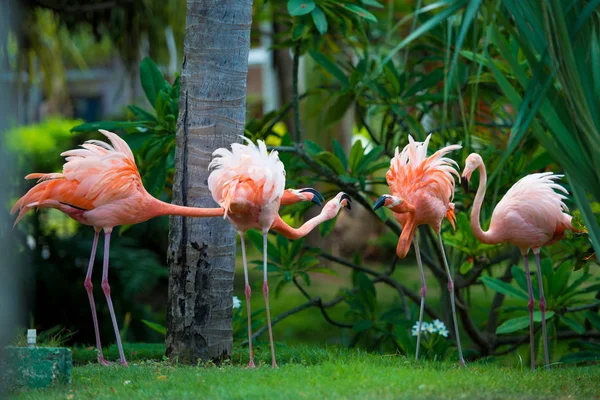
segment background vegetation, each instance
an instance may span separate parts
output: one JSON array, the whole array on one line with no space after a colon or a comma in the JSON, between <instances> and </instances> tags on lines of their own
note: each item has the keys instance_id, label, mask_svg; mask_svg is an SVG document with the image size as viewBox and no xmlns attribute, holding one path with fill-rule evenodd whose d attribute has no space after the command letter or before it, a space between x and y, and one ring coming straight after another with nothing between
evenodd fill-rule
<instances>
[{"instance_id":1,"label":"background vegetation","mask_svg":"<svg viewBox=\"0 0 600 400\"><path fill-rule=\"evenodd\" d=\"M431 150L457 142L464 147L451 156L460 163L473 151L481 153L489 172L488 195L482 210L482 225L486 227L494 206L513 183L528 173L543 171L565 172L564 186L572 193L568 201L576 226L587 232L573 235L543 250L544 291L547 299L552 362L588 362L600 359L600 279L595 251L600 250L600 198L599 157L600 57L598 1L570 1L550 0L538 3L508 1L373 1L291 1L255 2L253 37L261 37L261 22L275 24L272 49L291 51L291 98L278 109L264 114L250 105L246 128L247 137L264 140L279 153L286 167L288 187L315 186L328 197L341 190L351 194L357 207L321 228L319 234L292 243L277 235L270 237L269 270L275 298L272 302L276 340L282 343L330 344L382 353L413 354L416 341L410 332L417 316L419 280L413 253L399 261L394 253L400 228L387 210L372 211L373 200L388 190L384 176L395 148L405 146L409 134L421 141L432 132ZM6 131L3 145L12 151L19 167L18 177L9 177L15 199L28 188L19 178L32 171L58 171L63 163L58 153L96 135L98 127L119 131L131 145L148 191L166 201L170 201L179 92L178 79L155 64L165 65L164 44L151 38L155 27L171 26L180 49L184 16L176 12L171 20L142 18L147 13L164 16L152 1L139 1L134 13L144 27L128 26L104 36L90 33L57 10L33 8L33 16L50 15L62 39L81 42L90 53L119 52L144 90L145 99L137 99L120 115L107 116L106 121L76 121L56 117ZM510 365L528 353L527 293L518 250L510 245L484 246L473 237L468 220L474 194L456 190L457 230L444 223L442 233L454 275L461 331L467 358L494 357ZM0 229L1 240L10 240L27 265L22 293L30 295L28 325L47 330L59 325L73 331L71 345L93 344L93 334L83 282L93 232L52 210L29 215L15 230ZM158 218L141 225L122 227L111 251L111 287L117 315L124 316L121 335L126 342L160 342L166 298L166 256L167 218ZM432 231L426 226L419 231L428 284L427 320L441 319L452 333L445 275ZM456 359L453 339L431 334L423 354L432 359ZM138 49L118 42L116 32L139 35L150 42L149 58L137 59ZM241 347L245 338L245 312L234 311L235 347ZM286 220L298 224L313 211L302 204L285 209ZM260 296L255 296L255 338L259 344L265 340ZM112 336L106 305L98 301L101 335L106 340ZM250 259L261 260L259 234L249 231L248 238L254 245ZM41 75L46 98L52 98L50 74ZM243 278L236 275L236 293L243 298ZM70 65L66 51L52 61ZM251 277L259 285L260 261ZM42 53L28 52L38 62L44 59ZM23 54L14 49L3 54Z\"/></svg>"}]
</instances>

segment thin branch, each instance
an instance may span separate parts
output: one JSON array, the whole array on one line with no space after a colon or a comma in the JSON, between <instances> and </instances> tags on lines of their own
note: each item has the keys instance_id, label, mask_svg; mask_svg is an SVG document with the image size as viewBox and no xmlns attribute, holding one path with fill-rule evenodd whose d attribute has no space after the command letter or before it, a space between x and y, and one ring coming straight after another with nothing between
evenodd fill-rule
<instances>
[{"instance_id":1,"label":"thin branch","mask_svg":"<svg viewBox=\"0 0 600 400\"><path fill-rule=\"evenodd\" d=\"M367 123L363 115L360 112L358 113L361 124L364 126L371 138L376 145L380 145L380 141L378 140L370 127Z\"/></svg>"},{"instance_id":2,"label":"thin branch","mask_svg":"<svg viewBox=\"0 0 600 400\"><path fill-rule=\"evenodd\" d=\"M319 256L342 265L375 277L373 281L374 283L378 282L382 282L395 289L401 294L404 294L416 304L420 305L421 297L416 294L389 276L381 274L374 270L361 266L352 263L327 253L321 253ZM425 304L425 311L432 319L440 319L437 313L427 304Z\"/></svg>"},{"instance_id":3,"label":"thin branch","mask_svg":"<svg viewBox=\"0 0 600 400\"><path fill-rule=\"evenodd\" d=\"M321 312L326 321L335 326L342 328L352 328L353 324L338 322L334 320L328 315L320 297L312 298L304 288L300 285L295 276L292 281L295 285L308 300L315 301Z\"/></svg>"}]
</instances>

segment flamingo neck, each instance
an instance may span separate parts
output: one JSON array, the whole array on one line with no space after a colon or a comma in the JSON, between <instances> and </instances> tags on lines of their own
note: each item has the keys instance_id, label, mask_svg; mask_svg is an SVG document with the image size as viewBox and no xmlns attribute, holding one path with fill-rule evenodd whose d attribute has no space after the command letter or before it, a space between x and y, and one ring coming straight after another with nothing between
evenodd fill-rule
<instances>
[{"instance_id":1,"label":"flamingo neck","mask_svg":"<svg viewBox=\"0 0 600 400\"><path fill-rule=\"evenodd\" d=\"M481 242L487 244L491 244L495 242L492 232L488 228L488 231L483 231L480 224L480 214L482 205L486 190L487 176L485 165L482 162L478 168L480 172L480 180L477 192L475 198L471 214L471 225L474 236Z\"/></svg>"},{"instance_id":2,"label":"flamingo neck","mask_svg":"<svg viewBox=\"0 0 600 400\"><path fill-rule=\"evenodd\" d=\"M155 198L152 204L152 211L153 216L159 216L170 215L188 217L222 217L224 214L224 209L219 207L213 208L204 208L181 206L163 202Z\"/></svg>"}]
</instances>

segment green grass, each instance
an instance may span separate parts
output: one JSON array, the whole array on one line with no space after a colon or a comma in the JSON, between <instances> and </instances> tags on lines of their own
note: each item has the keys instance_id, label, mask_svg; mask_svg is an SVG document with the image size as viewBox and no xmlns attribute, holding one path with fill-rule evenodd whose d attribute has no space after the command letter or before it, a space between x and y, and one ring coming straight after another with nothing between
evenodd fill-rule
<instances>
[{"instance_id":1,"label":"green grass","mask_svg":"<svg viewBox=\"0 0 600 400\"><path fill-rule=\"evenodd\" d=\"M174 365L165 361L132 361L128 369L119 366L103 367L94 363L73 368L73 384L44 390L34 390L11 394L13 398L49 399L110 398L178 398L217 398L221 399L254 398L359 398L363 399L408 398L509 398L522 399L545 398L598 398L600 394L600 371L597 366L583 367L570 367L556 366L551 371L539 370L532 372L520 364L509 367L503 367L484 361L469 364L465 369L454 363L415 362L402 356L368 354L358 350L346 350L337 348L301 347L290 348L278 346L279 370L272 370L268 363L268 349L264 347L257 349L259 368L252 370L245 367L247 360L245 354L235 354L232 361L221 367L209 365L191 367Z\"/></svg>"}]
</instances>

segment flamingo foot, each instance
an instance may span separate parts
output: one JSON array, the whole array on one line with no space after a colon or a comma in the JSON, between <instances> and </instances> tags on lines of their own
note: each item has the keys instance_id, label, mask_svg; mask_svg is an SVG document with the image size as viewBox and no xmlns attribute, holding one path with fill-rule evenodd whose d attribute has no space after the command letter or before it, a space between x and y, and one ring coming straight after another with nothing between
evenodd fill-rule
<instances>
[{"instance_id":1,"label":"flamingo foot","mask_svg":"<svg viewBox=\"0 0 600 400\"><path fill-rule=\"evenodd\" d=\"M101 365L106 366L110 366L110 363L109 362L105 360L103 356L99 356L98 359L98 361Z\"/></svg>"}]
</instances>

